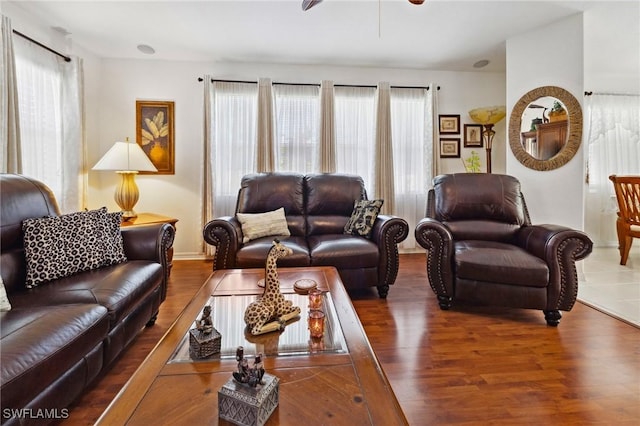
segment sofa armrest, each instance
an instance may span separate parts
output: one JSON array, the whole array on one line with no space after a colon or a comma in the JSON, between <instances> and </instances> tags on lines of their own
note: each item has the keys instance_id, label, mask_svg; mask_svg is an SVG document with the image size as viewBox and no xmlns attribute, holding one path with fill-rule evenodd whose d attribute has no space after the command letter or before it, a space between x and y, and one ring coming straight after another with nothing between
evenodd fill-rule
<instances>
[{"instance_id":1,"label":"sofa armrest","mask_svg":"<svg viewBox=\"0 0 640 426\"><path fill-rule=\"evenodd\" d=\"M550 276L549 280L550 284L547 297L548 303L547 310L570 310L575 302L578 290L578 280L575 262L584 259L592 252L593 243L585 233L563 226L546 224L542 225L524 226L518 233L516 237L516 244L530 253L544 260L548 264Z\"/></svg>"},{"instance_id":2,"label":"sofa armrest","mask_svg":"<svg viewBox=\"0 0 640 426\"><path fill-rule=\"evenodd\" d=\"M212 220L206 224L203 230L203 236L205 241L209 244L215 246L215 251L213 263L213 270L230 269L235 267L237 253L242 244L243 235L240 222L234 217L228 216L217 218Z\"/></svg>"},{"instance_id":3,"label":"sofa armrest","mask_svg":"<svg viewBox=\"0 0 640 426\"><path fill-rule=\"evenodd\" d=\"M128 260L146 260L161 263L163 270L163 281L161 291L161 301L165 301L168 280L170 271L170 260L169 252L173 245L175 234L175 229L172 225L165 223L160 224L153 224L121 228L121 232L123 239L124 252Z\"/></svg>"},{"instance_id":4,"label":"sofa armrest","mask_svg":"<svg viewBox=\"0 0 640 426\"><path fill-rule=\"evenodd\" d=\"M418 244L427 250L427 270L428 280L433 290L441 301L444 297L450 300L454 295L453 276L453 241L452 236L448 229L440 222L431 218L424 218L416 224L415 237Z\"/></svg>"},{"instance_id":5,"label":"sofa armrest","mask_svg":"<svg viewBox=\"0 0 640 426\"><path fill-rule=\"evenodd\" d=\"M378 287L387 287L395 281L399 267L399 255L397 245L406 239L409 230L408 223L400 217L388 215L378 215L372 229L371 240L378 245L380 259L378 271Z\"/></svg>"}]
</instances>

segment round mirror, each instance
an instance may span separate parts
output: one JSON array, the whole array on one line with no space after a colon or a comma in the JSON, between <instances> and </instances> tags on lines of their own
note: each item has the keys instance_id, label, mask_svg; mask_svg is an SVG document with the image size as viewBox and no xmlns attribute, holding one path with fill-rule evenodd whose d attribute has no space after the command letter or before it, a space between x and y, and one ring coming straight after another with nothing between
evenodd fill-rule
<instances>
[{"instance_id":1,"label":"round mirror","mask_svg":"<svg viewBox=\"0 0 640 426\"><path fill-rule=\"evenodd\" d=\"M574 96L562 88L551 86L543 86L530 91L520 98L514 107L510 118L509 129L509 143L514 156L525 166L535 170L552 170L560 167L567 163L575 154L580 146L582 134L582 113L580 105Z\"/></svg>"}]
</instances>

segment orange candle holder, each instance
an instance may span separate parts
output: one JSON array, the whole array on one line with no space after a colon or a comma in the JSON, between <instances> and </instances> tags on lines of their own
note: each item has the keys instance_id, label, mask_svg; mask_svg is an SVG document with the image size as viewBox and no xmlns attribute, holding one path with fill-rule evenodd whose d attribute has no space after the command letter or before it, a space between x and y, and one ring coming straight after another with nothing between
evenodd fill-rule
<instances>
[{"instance_id":1,"label":"orange candle holder","mask_svg":"<svg viewBox=\"0 0 640 426\"><path fill-rule=\"evenodd\" d=\"M323 311L323 292L317 289L313 289L309 291L309 309L312 311Z\"/></svg>"},{"instance_id":2,"label":"orange candle holder","mask_svg":"<svg viewBox=\"0 0 640 426\"><path fill-rule=\"evenodd\" d=\"M324 333L324 328L325 316L324 312L317 310L309 311L308 326L311 338L318 338L323 337Z\"/></svg>"}]
</instances>

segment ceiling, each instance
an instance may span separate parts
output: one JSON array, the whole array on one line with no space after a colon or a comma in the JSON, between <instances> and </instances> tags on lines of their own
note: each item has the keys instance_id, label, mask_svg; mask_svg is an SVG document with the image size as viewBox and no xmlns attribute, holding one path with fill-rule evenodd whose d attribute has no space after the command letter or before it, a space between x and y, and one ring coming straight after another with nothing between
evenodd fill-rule
<instances>
[{"instance_id":1,"label":"ceiling","mask_svg":"<svg viewBox=\"0 0 640 426\"><path fill-rule=\"evenodd\" d=\"M46 26L70 33L71 42L101 57L224 62L255 62L285 64L312 64L425 69L449 71L471 71L475 62L484 59L491 61L482 71L505 71L505 39L607 2L587 1L483 1L427 0L421 5L413 5L407 0L325 0L305 12L301 9L302 0L272 1L268 0L148 1L97 1L93 0L49 1L4 1L39 19ZM142 43L156 49L153 55L141 53L136 47Z\"/></svg>"}]
</instances>

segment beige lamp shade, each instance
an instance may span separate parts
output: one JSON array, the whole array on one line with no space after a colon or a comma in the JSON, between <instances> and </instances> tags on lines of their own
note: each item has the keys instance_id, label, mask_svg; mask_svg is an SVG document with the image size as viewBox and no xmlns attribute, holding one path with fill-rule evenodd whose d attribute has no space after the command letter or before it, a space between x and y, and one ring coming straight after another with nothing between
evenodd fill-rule
<instances>
[{"instance_id":1,"label":"beige lamp shade","mask_svg":"<svg viewBox=\"0 0 640 426\"><path fill-rule=\"evenodd\" d=\"M135 143L117 141L104 155L92 169L97 170L130 171L157 171L157 169L149 159L139 145Z\"/></svg>"},{"instance_id":2,"label":"beige lamp shade","mask_svg":"<svg viewBox=\"0 0 640 426\"><path fill-rule=\"evenodd\" d=\"M98 162L93 168L93 170L107 170L116 171L121 177L119 184L116 187L114 199L123 212L123 220L129 220L138 216L133 209L139 198L139 190L135 180L135 175L140 171L157 171L156 167L152 163L138 144L118 141L113 146Z\"/></svg>"},{"instance_id":3,"label":"beige lamp shade","mask_svg":"<svg viewBox=\"0 0 640 426\"><path fill-rule=\"evenodd\" d=\"M482 107L474 109L469 111L469 115L473 121L479 124L485 125L492 124L494 125L504 118L506 115L506 106L489 106L487 107Z\"/></svg>"}]
</instances>

